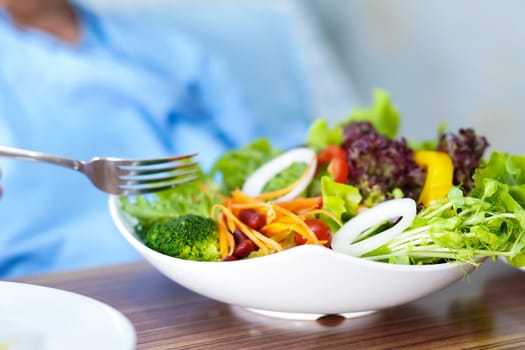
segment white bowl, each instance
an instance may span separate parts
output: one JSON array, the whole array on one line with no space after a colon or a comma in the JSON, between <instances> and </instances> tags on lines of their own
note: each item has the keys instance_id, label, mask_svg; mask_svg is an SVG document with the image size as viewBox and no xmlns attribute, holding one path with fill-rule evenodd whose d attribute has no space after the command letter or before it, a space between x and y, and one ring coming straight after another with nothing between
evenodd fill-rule
<instances>
[{"instance_id":1,"label":"white bowl","mask_svg":"<svg viewBox=\"0 0 525 350\"><path fill-rule=\"evenodd\" d=\"M505 257L500 256L499 258L498 256L498 260L499 260L505 264L515 269L517 269L525 272L525 266L520 267L514 266L510 264L509 263Z\"/></svg>"},{"instance_id":2,"label":"white bowl","mask_svg":"<svg viewBox=\"0 0 525 350\"><path fill-rule=\"evenodd\" d=\"M145 246L136 236L133 229L134 220L119 209L119 198L112 196L109 201L110 213L117 227L126 240L155 267L166 276L181 285L199 294L222 302L247 308L253 311L276 316L303 319L313 319L329 314L338 314L348 317L360 315L410 302L440 290L463 278L473 267L469 265L442 264L414 266L389 264L371 261L346 255L321 246L303 245L264 257L228 262L199 262L174 258L157 252Z\"/></svg>"}]
</instances>

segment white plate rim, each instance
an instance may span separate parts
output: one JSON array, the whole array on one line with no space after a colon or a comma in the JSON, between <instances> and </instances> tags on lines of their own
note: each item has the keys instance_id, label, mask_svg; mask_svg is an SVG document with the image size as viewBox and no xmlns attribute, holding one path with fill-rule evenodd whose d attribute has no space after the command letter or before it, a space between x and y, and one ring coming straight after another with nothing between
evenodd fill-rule
<instances>
[{"instance_id":1,"label":"white plate rim","mask_svg":"<svg viewBox=\"0 0 525 350\"><path fill-rule=\"evenodd\" d=\"M83 307L96 307L97 317L107 317L106 321L110 320L119 336L122 346L115 348L114 347L110 350L132 350L136 349L137 338L136 331L132 323L125 315L115 308L105 303L94 298L70 291L30 283L4 280L0 280L0 297L7 288L11 289L11 293L15 292L28 293L34 297L33 302L44 302L50 299L56 299L59 303L69 302L74 305L69 306L80 305ZM43 328L38 330L43 336L52 338L58 336L55 334L51 334L44 323ZM45 315L40 314L36 309L32 316L45 317ZM3 314L0 318L1 321L7 315ZM10 315L12 317L19 315ZM57 317L57 314L51 317ZM64 320L65 323L70 320ZM55 350L63 350L61 349L52 349ZM68 326L73 326L69 323Z\"/></svg>"}]
</instances>

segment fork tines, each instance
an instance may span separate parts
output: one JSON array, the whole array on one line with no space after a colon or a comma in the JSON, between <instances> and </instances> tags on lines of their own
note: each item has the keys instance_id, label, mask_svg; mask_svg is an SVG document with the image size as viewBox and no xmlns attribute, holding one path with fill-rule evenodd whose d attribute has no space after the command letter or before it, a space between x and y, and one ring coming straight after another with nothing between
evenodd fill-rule
<instances>
[{"instance_id":1,"label":"fork tines","mask_svg":"<svg viewBox=\"0 0 525 350\"><path fill-rule=\"evenodd\" d=\"M198 178L197 174L199 171L198 163L190 161L197 154L189 154L181 156L152 159L124 161L118 166L119 170L119 186L125 194L141 194L165 190L176 186L194 181Z\"/></svg>"}]
</instances>

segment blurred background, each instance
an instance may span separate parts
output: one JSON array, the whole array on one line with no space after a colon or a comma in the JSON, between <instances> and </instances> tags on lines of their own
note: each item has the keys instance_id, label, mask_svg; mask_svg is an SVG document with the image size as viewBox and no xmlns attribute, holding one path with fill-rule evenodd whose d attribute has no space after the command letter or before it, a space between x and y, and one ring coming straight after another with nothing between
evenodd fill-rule
<instances>
[{"instance_id":1,"label":"blurred background","mask_svg":"<svg viewBox=\"0 0 525 350\"><path fill-rule=\"evenodd\" d=\"M148 10L153 14L163 8L163 15L172 16L174 22L217 50L231 61L247 92L260 111L269 117L286 115L290 118L301 114L332 119L344 118L352 107L369 103L372 88L381 86L390 92L403 117L402 134L410 138L434 138L438 124L446 120L451 131L463 126L471 126L489 138L492 148L505 151L525 153L525 139L521 134L525 127L525 25L522 20L525 3L515 0L500 1L492 0L437 1L423 0L263 0L113 0L81 0L102 11L125 11Z\"/></svg>"}]
</instances>

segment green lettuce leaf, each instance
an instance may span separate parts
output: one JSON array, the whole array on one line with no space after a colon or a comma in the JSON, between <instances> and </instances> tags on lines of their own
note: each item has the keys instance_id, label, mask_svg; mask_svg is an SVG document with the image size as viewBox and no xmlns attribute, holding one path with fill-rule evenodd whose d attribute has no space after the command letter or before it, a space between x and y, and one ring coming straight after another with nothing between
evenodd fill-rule
<instances>
[{"instance_id":1,"label":"green lettuce leaf","mask_svg":"<svg viewBox=\"0 0 525 350\"><path fill-rule=\"evenodd\" d=\"M357 108L352 111L349 120L348 120L342 124L357 121L366 121L371 122L375 129L380 133L392 139L397 136L401 118L399 113L395 106L391 102L390 94L386 91L381 89L375 89L373 92L373 102L371 106L367 108Z\"/></svg>"},{"instance_id":2,"label":"green lettuce leaf","mask_svg":"<svg viewBox=\"0 0 525 350\"><path fill-rule=\"evenodd\" d=\"M258 139L252 143L237 149L230 150L217 160L210 172L210 177L222 184L222 192L229 193L234 190L242 187L246 179L258 168L268 161L280 154L281 150L273 147L267 139Z\"/></svg>"},{"instance_id":3,"label":"green lettuce leaf","mask_svg":"<svg viewBox=\"0 0 525 350\"><path fill-rule=\"evenodd\" d=\"M328 125L328 121L324 119L316 119L311 125L308 132L306 143L307 146L317 151L320 151L330 145L340 145L343 141L343 125L338 125L331 127Z\"/></svg>"},{"instance_id":4,"label":"green lettuce leaf","mask_svg":"<svg viewBox=\"0 0 525 350\"><path fill-rule=\"evenodd\" d=\"M483 163L475 172L474 177L475 188L473 189L473 193L479 196L485 189L484 180L488 178L496 180L504 184L512 186L525 184L525 156L523 155L508 154L503 152L493 151L488 161Z\"/></svg>"},{"instance_id":5,"label":"green lettuce leaf","mask_svg":"<svg viewBox=\"0 0 525 350\"><path fill-rule=\"evenodd\" d=\"M306 145L314 150L319 151L330 145L341 145L343 141L343 129L344 125L354 122L366 121L371 123L378 132L392 139L397 136L401 118L396 108L391 102L389 93L381 89L375 89L373 92L373 102L371 106L366 108L356 108L351 112L350 117L339 122L331 127L326 119L317 119L311 125L308 131Z\"/></svg>"},{"instance_id":6,"label":"green lettuce leaf","mask_svg":"<svg viewBox=\"0 0 525 350\"><path fill-rule=\"evenodd\" d=\"M327 210L339 218L343 219L345 221L350 217L355 215L359 204L362 199L362 197L357 188L353 186L335 182L327 176L321 177L321 188L323 204L323 209Z\"/></svg>"}]
</instances>

